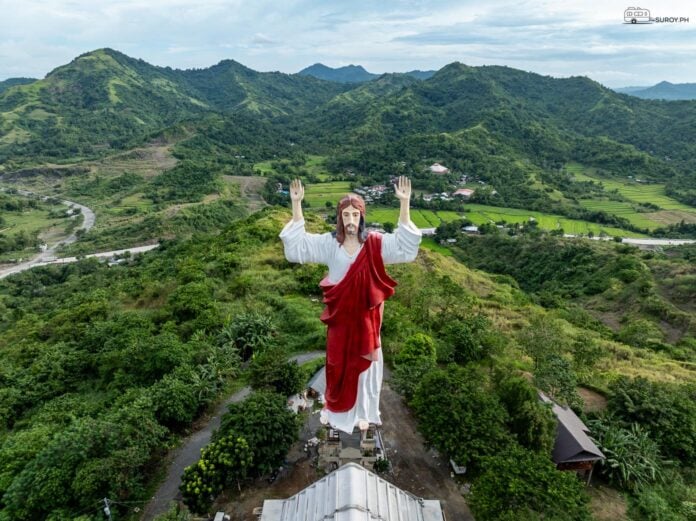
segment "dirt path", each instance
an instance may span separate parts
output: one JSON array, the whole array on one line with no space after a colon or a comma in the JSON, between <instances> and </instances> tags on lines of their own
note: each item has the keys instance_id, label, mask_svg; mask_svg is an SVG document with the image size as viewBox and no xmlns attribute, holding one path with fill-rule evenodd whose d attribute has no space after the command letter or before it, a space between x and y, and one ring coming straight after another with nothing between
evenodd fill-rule
<instances>
[{"instance_id":1,"label":"dirt path","mask_svg":"<svg viewBox=\"0 0 696 521\"><path fill-rule=\"evenodd\" d=\"M417 429L417 422L399 394L392 390L386 381L383 389L380 408L383 421L383 436L387 449L387 454L392 466L391 475L386 478L403 489L426 499L439 499L448 520L473 521L474 519L456 483L450 476L450 468L448 462L434 451L426 449L424 441Z\"/></svg>"},{"instance_id":2,"label":"dirt path","mask_svg":"<svg viewBox=\"0 0 696 521\"><path fill-rule=\"evenodd\" d=\"M183 441L182 445L170 455L166 478L144 509L141 519L145 521L149 521L158 515L166 512L172 502L180 499L179 487L184 468L199 461L201 449L209 443L212 437L213 431L219 427L222 415L226 413L229 404L243 401L251 392L250 387L244 387L223 401L215 410L209 421ZM300 364L325 355L324 351L317 351L298 355L291 358Z\"/></svg>"},{"instance_id":3,"label":"dirt path","mask_svg":"<svg viewBox=\"0 0 696 521\"><path fill-rule=\"evenodd\" d=\"M383 436L392 468L390 472L382 476L402 489L425 499L439 499L449 521L474 521L473 517L455 482L450 476L449 466L444 459L426 448L422 437L417 431L415 419L399 395L385 381L381 397L381 406L383 425ZM261 479L246 487L238 494L233 491L217 500L218 510L223 510L230 516L232 521L256 521L257 517L253 513L254 508L262 506L265 499L286 499L307 487L322 477L317 471L312 460L303 451L304 441L315 435L319 423L317 413L309 416L298 441L289 451L287 470L272 485ZM385 380L388 376L388 371L385 367Z\"/></svg>"}]
</instances>

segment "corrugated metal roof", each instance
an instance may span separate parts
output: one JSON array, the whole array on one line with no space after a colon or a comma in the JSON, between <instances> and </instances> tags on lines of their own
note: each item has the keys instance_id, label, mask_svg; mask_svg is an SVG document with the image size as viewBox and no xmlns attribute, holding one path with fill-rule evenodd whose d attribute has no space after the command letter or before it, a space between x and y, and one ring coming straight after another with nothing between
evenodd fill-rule
<instances>
[{"instance_id":1,"label":"corrugated metal roof","mask_svg":"<svg viewBox=\"0 0 696 521\"><path fill-rule=\"evenodd\" d=\"M386 481L356 463L348 463L290 498L285 500L265 500L261 521L444 521L439 501L424 501Z\"/></svg>"},{"instance_id":2,"label":"corrugated metal roof","mask_svg":"<svg viewBox=\"0 0 696 521\"><path fill-rule=\"evenodd\" d=\"M323 367L310 379L308 386L311 390L312 389L318 393L324 395L326 391L326 383L325 366L321 366Z\"/></svg>"},{"instance_id":3,"label":"corrugated metal roof","mask_svg":"<svg viewBox=\"0 0 696 521\"><path fill-rule=\"evenodd\" d=\"M545 394L539 390L539 396L544 402L552 404L552 409L558 420L557 433L552 455L555 463L563 463L579 461L591 461L605 458L604 454L588 436L590 430L569 407L562 407Z\"/></svg>"}]
</instances>

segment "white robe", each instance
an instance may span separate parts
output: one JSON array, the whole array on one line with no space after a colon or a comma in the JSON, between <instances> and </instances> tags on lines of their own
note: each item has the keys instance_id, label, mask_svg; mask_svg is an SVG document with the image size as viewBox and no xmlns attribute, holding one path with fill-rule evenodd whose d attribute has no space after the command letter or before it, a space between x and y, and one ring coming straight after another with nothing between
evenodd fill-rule
<instances>
[{"instance_id":1,"label":"white robe","mask_svg":"<svg viewBox=\"0 0 696 521\"><path fill-rule=\"evenodd\" d=\"M319 263L327 265L329 270L327 278L332 285L341 281L361 250L363 245L352 255L349 255L330 233L314 234L305 232L304 220L288 222L280 234L284 246L286 259L291 262L304 263ZM363 420L380 426L381 422L379 403L383 371L383 359L380 348L377 352L379 356L359 377L356 403L351 410L339 413L327 411L329 423L335 428L350 434L358 423ZM421 232L410 220L408 224L399 223L394 233L382 233L382 256L385 264L412 262L416 257L422 236Z\"/></svg>"}]
</instances>

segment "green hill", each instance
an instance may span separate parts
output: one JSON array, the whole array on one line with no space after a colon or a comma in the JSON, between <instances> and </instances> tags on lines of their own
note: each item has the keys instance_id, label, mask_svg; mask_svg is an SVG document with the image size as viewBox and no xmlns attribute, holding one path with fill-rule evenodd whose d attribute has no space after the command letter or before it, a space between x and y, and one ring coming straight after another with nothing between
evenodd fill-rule
<instances>
[{"instance_id":1,"label":"green hill","mask_svg":"<svg viewBox=\"0 0 696 521\"><path fill-rule=\"evenodd\" d=\"M80 56L67 65L57 68L41 80L25 85L18 85L0 95L0 160L37 161L44 159L77 159L139 144L148 136L180 121L198 117L210 112L241 111L272 116L312 109L344 89L339 85L314 79L275 73L258 73L229 60L207 69L182 71L154 66L110 49L101 49Z\"/></svg>"},{"instance_id":2,"label":"green hill","mask_svg":"<svg viewBox=\"0 0 696 521\"><path fill-rule=\"evenodd\" d=\"M76 264L40 267L0 281L0 518L33 519L57 515L75 517L108 496L128 506L146 500L148 481L154 479L166 453L213 401L242 383L236 342L272 332L272 340L292 351L320 349L325 343L317 285L324 267L290 265L284 258L278 232L291 215L285 210L269 209L229 225L220 235L164 242L158 250L111 267L89 258ZM577 308L545 310L534 303L511 277L481 273L445 256L423 249L415 263L388 267L399 283L395 297L384 306L383 349L390 364L416 338L431 337L441 370L452 371L454 362L486 381L497 369L508 374L537 371L527 336L540 335L548 352L565 360L566 373L609 394L618 375L642 376L677 389L677 384L694 381L693 366L654 343L633 347L628 335L621 341ZM318 217L308 216L308 227L314 232L328 229ZM489 442L481 437L479 451L490 450ZM692 444L693 432L680 441ZM450 421L445 433L458 427Z\"/></svg>"},{"instance_id":3,"label":"green hill","mask_svg":"<svg viewBox=\"0 0 696 521\"><path fill-rule=\"evenodd\" d=\"M32 83L38 80L31 78L10 78L6 80L0 81L0 94L1 94L8 89L14 86L19 85L24 85Z\"/></svg>"},{"instance_id":4,"label":"green hill","mask_svg":"<svg viewBox=\"0 0 696 521\"><path fill-rule=\"evenodd\" d=\"M378 74L370 73L361 66L351 65L335 68L329 67L320 63L317 63L298 72L298 75L309 76L329 81L344 83L359 83L369 81L379 76Z\"/></svg>"}]
</instances>

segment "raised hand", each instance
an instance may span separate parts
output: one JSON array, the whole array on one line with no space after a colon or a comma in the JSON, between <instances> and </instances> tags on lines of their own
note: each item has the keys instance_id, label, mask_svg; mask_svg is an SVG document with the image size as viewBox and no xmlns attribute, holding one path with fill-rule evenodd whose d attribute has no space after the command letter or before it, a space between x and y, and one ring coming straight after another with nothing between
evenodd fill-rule
<instances>
[{"instance_id":1,"label":"raised hand","mask_svg":"<svg viewBox=\"0 0 696 521\"><path fill-rule=\"evenodd\" d=\"M411 184L410 179L405 176L400 176L398 179L397 184L394 185L396 197L402 201L409 201L411 194Z\"/></svg>"},{"instance_id":2,"label":"raised hand","mask_svg":"<svg viewBox=\"0 0 696 521\"><path fill-rule=\"evenodd\" d=\"M290 191L289 189L291 201L295 202L296 201L302 201L304 196L304 188L300 180L296 178L291 182L290 187Z\"/></svg>"}]
</instances>

